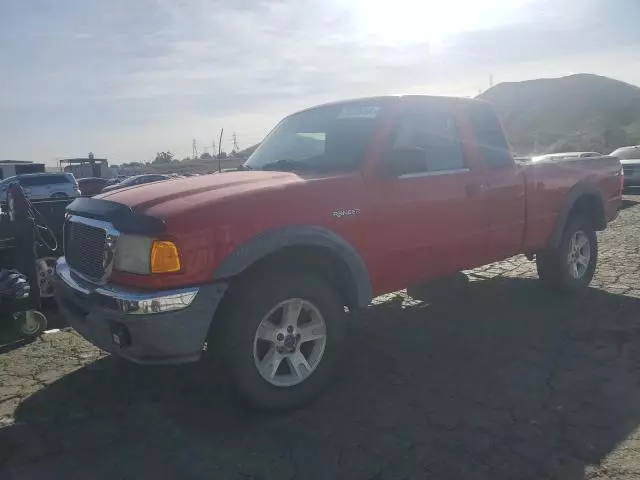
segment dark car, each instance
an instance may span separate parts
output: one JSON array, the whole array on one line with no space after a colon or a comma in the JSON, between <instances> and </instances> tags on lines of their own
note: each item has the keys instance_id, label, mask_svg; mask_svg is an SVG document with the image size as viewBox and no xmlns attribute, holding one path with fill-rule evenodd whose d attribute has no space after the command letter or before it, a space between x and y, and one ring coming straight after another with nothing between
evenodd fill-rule
<instances>
[{"instance_id":1,"label":"dark car","mask_svg":"<svg viewBox=\"0 0 640 480\"><path fill-rule=\"evenodd\" d=\"M169 180L172 178L168 176L160 174L144 174L130 177L122 181L122 182L111 185L109 185L102 189L102 193L104 193L119 189L147 183Z\"/></svg>"},{"instance_id":2,"label":"dark car","mask_svg":"<svg viewBox=\"0 0 640 480\"><path fill-rule=\"evenodd\" d=\"M130 177L127 175L118 175L115 177L113 177L107 180L107 185L112 185L121 182Z\"/></svg>"},{"instance_id":3,"label":"dark car","mask_svg":"<svg viewBox=\"0 0 640 480\"><path fill-rule=\"evenodd\" d=\"M103 178L95 177L89 177L77 180L82 196L86 197L90 197L98 194L102 192L103 188L107 185L108 180Z\"/></svg>"}]
</instances>

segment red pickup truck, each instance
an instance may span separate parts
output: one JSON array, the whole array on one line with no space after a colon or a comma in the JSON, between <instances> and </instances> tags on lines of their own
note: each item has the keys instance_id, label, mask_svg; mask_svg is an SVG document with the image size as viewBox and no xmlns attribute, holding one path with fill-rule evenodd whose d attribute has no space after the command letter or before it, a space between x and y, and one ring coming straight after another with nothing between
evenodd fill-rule
<instances>
[{"instance_id":1,"label":"red pickup truck","mask_svg":"<svg viewBox=\"0 0 640 480\"><path fill-rule=\"evenodd\" d=\"M540 279L557 290L572 292L586 289L594 273L598 253L596 233L616 216L621 199L622 179L620 162L611 156L516 164L494 111L487 103L467 99L415 96L365 98L319 106L291 115L280 122L239 171L127 188L93 198L78 198L68 207L65 229L65 256L57 264L56 294L62 313L79 333L99 347L139 363L176 363L221 357L242 397L255 406L274 409L294 406L314 398L329 378L343 344L345 316L369 305L372 297L522 253L536 258Z\"/></svg>"}]
</instances>

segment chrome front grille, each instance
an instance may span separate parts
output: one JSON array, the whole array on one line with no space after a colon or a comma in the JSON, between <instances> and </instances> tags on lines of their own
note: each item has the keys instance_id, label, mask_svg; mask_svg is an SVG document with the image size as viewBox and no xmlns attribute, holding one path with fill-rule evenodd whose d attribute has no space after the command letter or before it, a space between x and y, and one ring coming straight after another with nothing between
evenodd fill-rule
<instances>
[{"instance_id":1,"label":"chrome front grille","mask_svg":"<svg viewBox=\"0 0 640 480\"><path fill-rule=\"evenodd\" d=\"M623 171L625 175L632 175L634 172L634 167L630 165L623 165Z\"/></svg>"},{"instance_id":2,"label":"chrome front grille","mask_svg":"<svg viewBox=\"0 0 640 480\"><path fill-rule=\"evenodd\" d=\"M113 256L115 252L115 245L118 235L110 223L72 215L65 224L64 243L65 255L68 265L74 272L91 281L102 283L107 279L111 271Z\"/></svg>"}]
</instances>

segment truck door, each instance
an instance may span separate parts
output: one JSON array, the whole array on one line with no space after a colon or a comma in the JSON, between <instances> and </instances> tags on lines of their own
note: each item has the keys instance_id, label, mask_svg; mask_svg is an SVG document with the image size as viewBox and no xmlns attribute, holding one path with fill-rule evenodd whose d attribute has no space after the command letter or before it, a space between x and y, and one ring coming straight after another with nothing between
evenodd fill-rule
<instances>
[{"instance_id":1,"label":"truck door","mask_svg":"<svg viewBox=\"0 0 640 480\"><path fill-rule=\"evenodd\" d=\"M434 276L448 274L483 264L486 258L486 246L488 230L488 209L483 172L475 168L462 140L456 117L447 102L434 99L412 99L402 103L399 116L392 129L372 189L376 218L373 222L379 255L371 273L375 277L379 271L382 278L373 278L374 285L385 285L379 290L392 291Z\"/></svg>"}]
</instances>

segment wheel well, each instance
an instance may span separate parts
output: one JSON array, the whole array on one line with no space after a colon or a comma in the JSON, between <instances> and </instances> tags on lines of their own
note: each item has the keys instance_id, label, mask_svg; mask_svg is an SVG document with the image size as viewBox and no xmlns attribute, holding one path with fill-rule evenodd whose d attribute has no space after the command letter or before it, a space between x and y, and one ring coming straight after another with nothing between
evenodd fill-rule
<instances>
[{"instance_id":1,"label":"wheel well","mask_svg":"<svg viewBox=\"0 0 640 480\"><path fill-rule=\"evenodd\" d=\"M355 280L347 263L329 248L319 246L303 245L297 245L282 248L261 258L237 275L231 279L231 290L235 290L234 286L240 285L245 279L272 269L280 271L285 270L301 272L308 272L320 275L336 288L336 292L342 297L345 306L352 310L358 306L357 290Z\"/></svg>"},{"instance_id":2,"label":"wheel well","mask_svg":"<svg viewBox=\"0 0 640 480\"><path fill-rule=\"evenodd\" d=\"M605 230L607 222L602 200L593 194L586 194L579 197L572 207L568 218L575 215L583 215L591 221L595 230Z\"/></svg>"}]
</instances>

